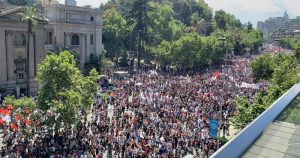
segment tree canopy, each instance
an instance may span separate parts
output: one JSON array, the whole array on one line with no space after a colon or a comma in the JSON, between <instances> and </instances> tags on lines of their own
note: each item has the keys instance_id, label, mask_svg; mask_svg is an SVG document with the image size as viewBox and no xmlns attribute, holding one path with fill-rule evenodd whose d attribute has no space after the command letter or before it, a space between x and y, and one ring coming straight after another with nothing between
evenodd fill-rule
<instances>
[{"instance_id":1,"label":"tree canopy","mask_svg":"<svg viewBox=\"0 0 300 158\"><path fill-rule=\"evenodd\" d=\"M61 121L66 126L77 122L77 113L79 109L83 109L88 110L93 102L94 100L94 96L97 91L97 85L96 81L98 77L98 72L94 69L91 70L89 76L85 77L81 74L80 70L76 66L76 62L73 55L68 51L64 51L58 54L51 54L47 55L43 61L39 66L36 78L41 87L38 94L38 109L45 113L49 110L58 114L55 121L47 122L51 125L56 124L59 128Z\"/></svg>"},{"instance_id":2,"label":"tree canopy","mask_svg":"<svg viewBox=\"0 0 300 158\"><path fill-rule=\"evenodd\" d=\"M235 127L239 129L243 128L247 125L264 111L276 100L281 96L290 88L294 85L300 82L300 78L299 74L300 70L300 67L294 54L280 54L272 56L265 54L253 61L251 65L254 76L257 81L261 79L267 80L271 84L270 88L266 90L262 89L256 96L254 101L251 102L245 98L236 98L236 105L237 109L233 121Z\"/></svg>"},{"instance_id":3,"label":"tree canopy","mask_svg":"<svg viewBox=\"0 0 300 158\"><path fill-rule=\"evenodd\" d=\"M103 35L104 47L106 51L105 57L109 58L116 62L118 58L122 58L122 61L126 61L127 52L138 51L141 58L147 63L154 62L165 67L174 67L177 69L189 69L200 65L205 66L205 65L223 60L225 52L231 53L233 51L237 54L243 53L250 49L250 53L256 52L262 44L262 34L252 28L243 28L240 20L222 10L216 11L214 16L211 8L202 0L194 1L186 0L182 1L164 0L160 2L156 1L142 0L133 0L128 2L118 1L109 1L106 5L101 7L104 11L104 30ZM225 36L227 37L226 48L218 39ZM203 56L209 56L209 59L204 59ZM187 57L192 54L194 57ZM188 64L183 66L183 62Z\"/></svg>"}]
</instances>

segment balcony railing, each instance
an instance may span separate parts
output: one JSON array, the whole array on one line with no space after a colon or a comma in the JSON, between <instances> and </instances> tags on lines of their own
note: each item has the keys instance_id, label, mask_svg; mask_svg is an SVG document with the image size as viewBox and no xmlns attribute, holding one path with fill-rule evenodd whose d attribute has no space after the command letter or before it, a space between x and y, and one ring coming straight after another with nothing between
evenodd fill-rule
<instances>
[{"instance_id":1,"label":"balcony railing","mask_svg":"<svg viewBox=\"0 0 300 158\"><path fill-rule=\"evenodd\" d=\"M293 100L300 92L300 84L296 84L276 101L264 112L241 131L231 140L211 156L213 158L238 158L242 156L263 132L281 113Z\"/></svg>"}]
</instances>

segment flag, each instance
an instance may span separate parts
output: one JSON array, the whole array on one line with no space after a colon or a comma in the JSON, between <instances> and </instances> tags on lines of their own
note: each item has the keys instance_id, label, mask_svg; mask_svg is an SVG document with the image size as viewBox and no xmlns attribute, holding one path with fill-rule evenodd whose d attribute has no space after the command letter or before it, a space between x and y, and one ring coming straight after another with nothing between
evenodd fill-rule
<instances>
[{"instance_id":1,"label":"flag","mask_svg":"<svg viewBox=\"0 0 300 158\"><path fill-rule=\"evenodd\" d=\"M218 119L214 119L210 116L209 120L210 120L209 135L211 137L217 137L218 131L218 126L219 120Z\"/></svg>"},{"instance_id":2,"label":"flag","mask_svg":"<svg viewBox=\"0 0 300 158\"><path fill-rule=\"evenodd\" d=\"M15 124L17 123L13 123L12 125L11 123L11 128L15 131L19 130L18 129L17 125Z\"/></svg>"},{"instance_id":3,"label":"flag","mask_svg":"<svg viewBox=\"0 0 300 158\"><path fill-rule=\"evenodd\" d=\"M7 107L8 110L13 110L13 107L10 103Z\"/></svg>"},{"instance_id":4,"label":"flag","mask_svg":"<svg viewBox=\"0 0 300 158\"><path fill-rule=\"evenodd\" d=\"M25 112L28 116L30 114L30 110L26 108L25 111Z\"/></svg>"},{"instance_id":5,"label":"flag","mask_svg":"<svg viewBox=\"0 0 300 158\"><path fill-rule=\"evenodd\" d=\"M7 115L1 119L4 119L2 120L8 123L12 122L11 121L11 116Z\"/></svg>"},{"instance_id":6,"label":"flag","mask_svg":"<svg viewBox=\"0 0 300 158\"><path fill-rule=\"evenodd\" d=\"M15 118L18 122L20 119L20 115L16 115Z\"/></svg>"},{"instance_id":7,"label":"flag","mask_svg":"<svg viewBox=\"0 0 300 158\"><path fill-rule=\"evenodd\" d=\"M30 125L30 121L26 118L24 121L24 124L28 126Z\"/></svg>"},{"instance_id":8,"label":"flag","mask_svg":"<svg viewBox=\"0 0 300 158\"><path fill-rule=\"evenodd\" d=\"M6 108L2 110L1 109L1 114L4 115L8 115L9 113L8 109Z\"/></svg>"},{"instance_id":9,"label":"flag","mask_svg":"<svg viewBox=\"0 0 300 158\"><path fill-rule=\"evenodd\" d=\"M221 73L217 71L218 72L215 72L213 73L213 77L218 78L216 79L220 79L221 75Z\"/></svg>"}]
</instances>

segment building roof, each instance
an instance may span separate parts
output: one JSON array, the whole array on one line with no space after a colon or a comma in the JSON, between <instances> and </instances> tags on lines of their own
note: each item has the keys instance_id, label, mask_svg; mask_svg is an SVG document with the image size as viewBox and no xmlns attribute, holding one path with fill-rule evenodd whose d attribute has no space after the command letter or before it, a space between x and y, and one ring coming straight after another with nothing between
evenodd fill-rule
<instances>
[{"instance_id":1,"label":"building roof","mask_svg":"<svg viewBox=\"0 0 300 158\"><path fill-rule=\"evenodd\" d=\"M237 158L241 157L246 158L267 157L280 158L284 158L288 157L293 158L300 157L300 84L294 86L276 101L263 113L231 140L221 148L217 152L212 155L213 158L222 158L224 157Z\"/></svg>"},{"instance_id":2,"label":"building roof","mask_svg":"<svg viewBox=\"0 0 300 158\"><path fill-rule=\"evenodd\" d=\"M15 21L17 20L15 19L7 19L3 17L10 15L11 14L16 14L23 11L26 8L23 6L18 6L20 7L16 7L2 12L0 12L0 19L2 20L6 20ZM40 16L36 17L39 19L37 19L40 24L47 24L49 20L43 15L41 13ZM19 18L17 21L20 21Z\"/></svg>"}]
</instances>

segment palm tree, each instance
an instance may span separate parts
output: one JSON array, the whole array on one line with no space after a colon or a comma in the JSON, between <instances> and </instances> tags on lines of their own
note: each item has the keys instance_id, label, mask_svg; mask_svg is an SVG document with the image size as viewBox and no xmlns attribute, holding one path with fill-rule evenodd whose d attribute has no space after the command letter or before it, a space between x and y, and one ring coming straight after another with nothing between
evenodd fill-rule
<instances>
[{"instance_id":1,"label":"palm tree","mask_svg":"<svg viewBox=\"0 0 300 158\"><path fill-rule=\"evenodd\" d=\"M25 7L23 12L19 13L19 14L21 17L21 21L26 22L28 24L27 33L27 72L27 96L29 96L30 80L30 75L29 71L30 71L29 63L29 59L30 49L29 51L30 45L30 38L32 35L32 26L37 24L39 22L36 20L40 19L37 10L33 7ZM35 57L35 54L34 55Z\"/></svg>"}]
</instances>

